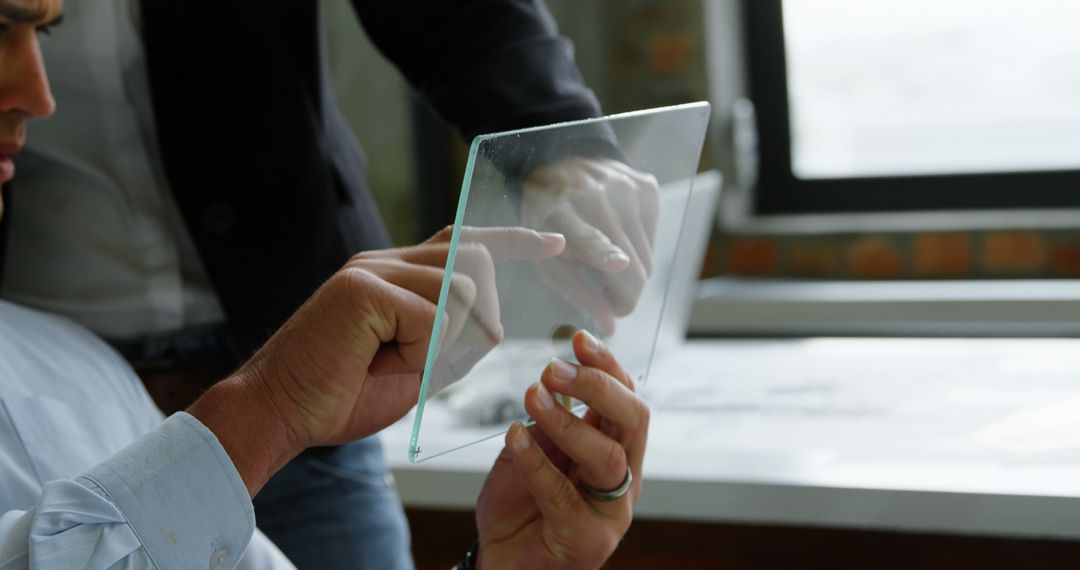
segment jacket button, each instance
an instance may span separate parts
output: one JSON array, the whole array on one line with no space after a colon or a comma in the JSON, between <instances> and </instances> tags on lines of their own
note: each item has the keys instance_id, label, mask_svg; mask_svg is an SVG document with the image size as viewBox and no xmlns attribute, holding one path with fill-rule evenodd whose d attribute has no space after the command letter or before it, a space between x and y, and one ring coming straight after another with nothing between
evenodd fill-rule
<instances>
[{"instance_id":1,"label":"jacket button","mask_svg":"<svg viewBox=\"0 0 1080 570\"><path fill-rule=\"evenodd\" d=\"M223 234L227 232L232 228L234 221L234 216L233 207L227 202L218 200L209 203L203 210L202 220L205 229L212 234Z\"/></svg>"}]
</instances>

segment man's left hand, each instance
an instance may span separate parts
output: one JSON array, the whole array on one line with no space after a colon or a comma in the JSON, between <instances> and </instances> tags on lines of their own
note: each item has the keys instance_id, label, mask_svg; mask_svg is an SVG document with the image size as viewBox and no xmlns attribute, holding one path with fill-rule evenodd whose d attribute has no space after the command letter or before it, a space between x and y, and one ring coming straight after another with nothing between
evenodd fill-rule
<instances>
[{"instance_id":1,"label":"man's left hand","mask_svg":"<svg viewBox=\"0 0 1080 570\"><path fill-rule=\"evenodd\" d=\"M599 568L615 549L631 523L633 505L641 490L641 472L649 422L649 408L634 392L634 383L608 350L582 330L573 337L573 347L581 366L555 362L546 368L539 383L527 390L525 404L536 425L528 429L517 423L506 434L506 446L494 465L478 500L477 513L480 549L478 563L479 568L552 567L590 569ZM634 479L628 493L612 501L601 501L584 492L582 485L604 490L617 489L630 473ZM580 419L555 402L554 393L570 396L586 403L590 410ZM558 370L566 368L573 379Z\"/></svg>"}]
</instances>

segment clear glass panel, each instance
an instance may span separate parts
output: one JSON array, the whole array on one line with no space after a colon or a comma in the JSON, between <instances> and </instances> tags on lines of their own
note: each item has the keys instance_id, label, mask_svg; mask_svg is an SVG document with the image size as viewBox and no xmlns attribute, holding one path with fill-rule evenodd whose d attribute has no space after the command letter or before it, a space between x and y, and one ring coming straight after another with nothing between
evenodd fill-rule
<instances>
[{"instance_id":1,"label":"clear glass panel","mask_svg":"<svg viewBox=\"0 0 1080 570\"><path fill-rule=\"evenodd\" d=\"M785 0L783 6L792 132L793 170L799 178L812 178L1073 169L1080 167L1080 38L1075 31L1080 18L1080 4L1071 0L908 0L901 2L868 2L864 0Z\"/></svg>"},{"instance_id":2,"label":"clear glass panel","mask_svg":"<svg viewBox=\"0 0 1080 570\"><path fill-rule=\"evenodd\" d=\"M577 329L586 329L605 342L639 384L645 381L653 352L674 257L702 147L709 111L708 103L698 103L476 137L471 148L451 240L451 246L409 448L410 461L418 462L502 433L514 420L525 419L523 395L553 357L574 361L568 337ZM630 260L614 255L608 240L629 254Z\"/></svg>"}]
</instances>

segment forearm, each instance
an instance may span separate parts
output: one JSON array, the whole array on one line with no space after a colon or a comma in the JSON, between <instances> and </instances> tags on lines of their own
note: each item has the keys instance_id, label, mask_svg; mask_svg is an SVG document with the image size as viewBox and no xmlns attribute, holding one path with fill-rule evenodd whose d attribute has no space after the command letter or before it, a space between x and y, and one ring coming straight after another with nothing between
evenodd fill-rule
<instances>
[{"instance_id":1,"label":"forearm","mask_svg":"<svg viewBox=\"0 0 1080 570\"><path fill-rule=\"evenodd\" d=\"M216 384L192 405L188 412L214 433L221 445L232 460L251 497L255 496L269 478L302 450L286 428L264 382L242 371Z\"/></svg>"}]
</instances>

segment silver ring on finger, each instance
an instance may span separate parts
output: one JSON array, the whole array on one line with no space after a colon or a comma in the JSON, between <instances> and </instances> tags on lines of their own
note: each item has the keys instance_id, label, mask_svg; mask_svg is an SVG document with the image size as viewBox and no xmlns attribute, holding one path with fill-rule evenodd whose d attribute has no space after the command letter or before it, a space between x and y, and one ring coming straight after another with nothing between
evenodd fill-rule
<instances>
[{"instance_id":1,"label":"silver ring on finger","mask_svg":"<svg viewBox=\"0 0 1080 570\"><path fill-rule=\"evenodd\" d=\"M617 487L611 490L601 490L582 482L581 485L586 494L592 498L604 502L610 502L618 500L627 494L631 487L633 482L633 478L631 470L628 466L626 474L623 482Z\"/></svg>"}]
</instances>

